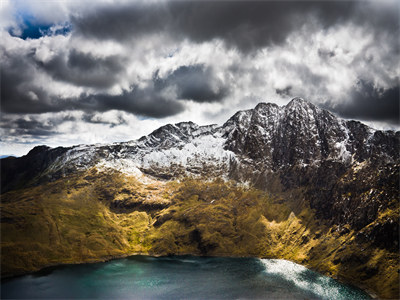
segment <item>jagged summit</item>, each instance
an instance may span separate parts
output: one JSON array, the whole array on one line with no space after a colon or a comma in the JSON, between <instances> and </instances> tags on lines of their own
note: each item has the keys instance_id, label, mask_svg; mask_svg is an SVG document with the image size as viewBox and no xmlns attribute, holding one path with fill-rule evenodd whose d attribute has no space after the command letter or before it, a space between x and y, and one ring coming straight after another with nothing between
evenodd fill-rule
<instances>
[{"instance_id":1,"label":"jagged summit","mask_svg":"<svg viewBox=\"0 0 400 300\"><path fill-rule=\"evenodd\" d=\"M274 108L278 108L280 106L276 105L278 104L272 103L261 102L259 103L255 106L254 110L262 110Z\"/></svg>"},{"instance_id":2,"label":"jagged summit","mask_svg":"<svg viewBox=\"0 0 400 300\"><path fill-rule=\"evenodd\" d=\"M312 106L311 102L307 101L300 97L296 97L289 101L289 104L288 102L287 106L300 105L302 106L311 104Z\"/></svg>"},{"instance_id":3,"label":"jagged summit","mask_svg":"<svg viewBox=\"0 0 400 300\"><path fill-rule=\"evenodd\" d=\"M296 97L289 102L285 107L285 114L294 118L300 119L304 119L304 121L308 122L314 118L321 118L322 116L330 118L336 118L330 112L321 109L317 106L310 102L298 97Z\"/></svg>"},{"instance_id":4,"label":"jagged summit","mask_svg":"<svg viewBox=\"0 0 400 300\"><path fill-rule=\"evenodd\" d=\"M293 98L285 107L270 103L259 103L252 109L237 112L221 126L216 125L200 126L190 121L166 125L159 128L135 141L105 145L82 145L66 148L50 149L46 147L37 147L23 158L15 160L14 165L23 161L35 160L34 165L38 165L34 172L52 177L62 176L76 171L93 167L115 169L132 174L149 174L156 177L169 178L191 174L215 175L229 177L234 176L239 180L247 180L241 168L250 169L256 174L263 172L274 172L295 166L306 168L311 166L318 167L329 161L340 163L346 168L368 160L381 164L399 162L399 139L400 133L376 131L359 122L345 121L301 98ZM1 176L3 190L14 184L10 177ZM21 168L26 166L21 163Z\"/></svg>"}]
</instances>

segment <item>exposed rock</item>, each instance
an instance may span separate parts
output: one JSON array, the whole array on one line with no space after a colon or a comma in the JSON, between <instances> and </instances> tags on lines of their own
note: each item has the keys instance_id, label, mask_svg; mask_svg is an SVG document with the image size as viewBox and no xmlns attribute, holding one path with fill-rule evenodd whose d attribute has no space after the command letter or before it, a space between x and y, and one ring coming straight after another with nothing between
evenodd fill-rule
<instances>
[{"instance_id":1,"label":"exposed rock","mask_svg":"<svg viewBox=\"0 0 400 300\"><path fill-rule=\"evenodd\" d=\"M9 206L18 193L18 189L42 185L83 173L83 178L73 186L55 185L50 195L65 195L70 199L80 189L90 189L92 182L102 180L94 170L103 171L104 184L99 183L95 192L96 199L125 223L124 214L133 214L138 221L133 236L139 249L143 249L140 241L148 237L145 229L154 226L159 234L157 242L152 249L155 253L170 254L185 250L204 255L227 254L234 245L256 245L250 249L244 247L237 253L251 255L284 253L279 247L270 253L263 239L279 245L279 241L285 240L286 257L291 259L290 244L304 253L297 260L316 264L323 263L325 274L335 272L356 282L364 281L375 284L374 277L390 273L391 279L385 285L383 295L394 295L399 287L390 282L398 282L391 272L373 264L380 259L391 267L398 260L399 242L399 202L400 132L375 130L359 122L344 120L299 98L295 98L284 107L262 102L253 109L238 112L222 125L200 126L191 122L168 124L135 141L105 145L82 145L66 148L35 147L26 156L19 158L6 158L1 160L1 192L8 195L3 202ZM191 177L205 180L219 178L235 181L237 185L256 187L277 198L268 205L290 206L290 210L279 212L271 222L259 209L269 210L253 198L231 199L229 205L220 210L223 197L230 197L229 191L204 187L205 191L186 191L189 198L174 196L183 206L188 202L197 204L198 211L186 206L187 211L174 214L169 196L147 183L155 181L178 180ZM139 191L137 183L128 189L122 180L116 184L112 175L119 172L132 175L147 187ZM313 221L322 227L311 234L306 227L311 221L300 214L305 209L311 209ZM11 226L21 223L15 215L2 215L2 223ZM213 221L207 211L226 221L222 225L216 222L214 231L209 232L207 228ZM240 205L244 211L253 210L253 215L242 214L241 219L236 214ZM276 226L285 219L285 230ZM56 240L55 230L51 229L51 241ZM238 236L238 227L245 233ZM149 213L148 219L139 214ZM328 243L323 235L330 235ZM326 254L332 261L325 262ZM380 253L385 253L389 258L384 258ZM114 244L114 240L102 242ZM234 202L236 207L227 208ZM146 248L152 244L148 240Z\"/></svg>"}]
</instances>

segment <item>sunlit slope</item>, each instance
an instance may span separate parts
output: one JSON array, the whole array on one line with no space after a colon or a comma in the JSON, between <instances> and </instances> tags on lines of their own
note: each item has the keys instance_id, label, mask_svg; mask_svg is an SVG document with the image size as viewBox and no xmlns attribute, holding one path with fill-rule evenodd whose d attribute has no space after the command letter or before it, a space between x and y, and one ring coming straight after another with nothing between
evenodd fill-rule
<instances>
[{"instance_id":1,"label":"sunlit slope","mask_svg":"<svg viewBox=\"0 0 400 300\"><path fill-rule=\"evenodd\" d=\"M368 238L383 224L399 217L399 203L393 200L384 211L379 213L375 221L355 233L353 228L332 226L316 217L314 211L309 208L302 189L293 189L277 194L272 194L232 182L220 180L190 179L166 182L148 179L144 181L118 172L99 172L95 169L86 171L35 187L8 192L2 195L1 208L1 263L2 277L37 270L48 265L63 263L88 262L137 253L161 255L178 254L243 256L290 259L334 277L366 287L384 297L395 298L398 294L399 276L397 268L399 257L396 247L378 245Z\"/></svg>"}]
</instances>

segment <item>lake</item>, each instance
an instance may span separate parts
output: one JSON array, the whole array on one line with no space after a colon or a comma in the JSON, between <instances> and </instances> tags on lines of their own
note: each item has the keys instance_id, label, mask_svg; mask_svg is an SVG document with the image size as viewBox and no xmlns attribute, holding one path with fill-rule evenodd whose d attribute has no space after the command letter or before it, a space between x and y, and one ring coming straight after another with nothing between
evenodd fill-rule
<instances>
[{"instance_id":1,"label":"lake","mask_svg":"<svg viewBox=\"0 0 400 300\"><path fill-rule=\"evenodd\" d=\"M14 298L70 298L144 299L321 299L371 299L368 295L359 289L344 284L289 261L273 259L209 257L177 256L167 257L133 256L127 258L114 260L102 263L58 266L36 273L2 281L1 288L1 299Z\"/></svg>"}]
</instances>

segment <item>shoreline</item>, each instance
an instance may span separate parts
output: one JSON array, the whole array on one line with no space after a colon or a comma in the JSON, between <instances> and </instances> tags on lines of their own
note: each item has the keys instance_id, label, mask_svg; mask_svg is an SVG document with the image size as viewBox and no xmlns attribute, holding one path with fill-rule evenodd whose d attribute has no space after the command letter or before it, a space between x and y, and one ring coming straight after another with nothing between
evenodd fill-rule
<instances>
[{"instance_id":1,"label":"shoreline","mask_svg":"<svg viewBox=\"0 0 400 300\"><path fill-rule=\"evenodd\" d=\"M380 299L378 295L375 292L364 286L350 282L341 276L333 276L329 274L323 272L315 268L300 263L292 260L283 258L267 257L245 256L223 255L224 254L216 255L201 255L190 253L168 254L159 254L139 252L131 252L133 253L119 255L115 255L107 257L95 259L91 259L86 261L82 261L67 263L58 263L47 265L35 271L22 272L22 273L3 276L3 274L0 279L0 284L7 281L12 280L19 277L37 274L41 273L45 274L49 272L53 269L67 266L87 264L103 263L115 260L136 256L162 257L181 256L206 257L215 257L238 258L272 259L280 259L292 262L303 266L310 270L338 281L343 284L355 287L363 291L369 295L373 299Z\"/></svg>"}]
</instances>

